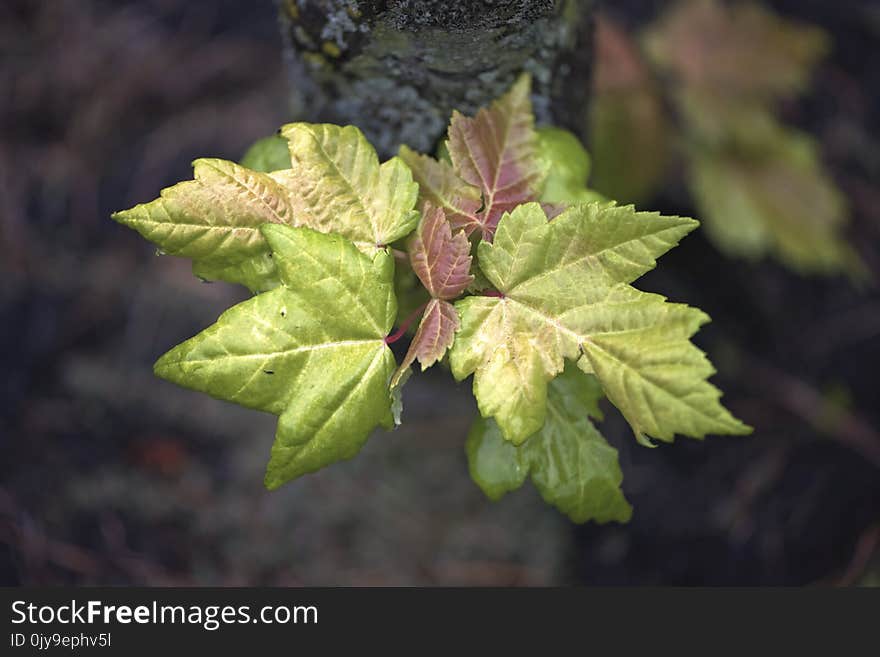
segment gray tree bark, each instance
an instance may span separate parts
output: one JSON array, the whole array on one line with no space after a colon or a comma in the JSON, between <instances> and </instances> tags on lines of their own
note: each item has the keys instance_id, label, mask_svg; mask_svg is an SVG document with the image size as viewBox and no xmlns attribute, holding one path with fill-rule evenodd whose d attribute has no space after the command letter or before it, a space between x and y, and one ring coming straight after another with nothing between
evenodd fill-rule
<instances>
[{"instance_id":1,"label":"gray tree bark","mask_svg":"<svg viewBox=\"0 0 880 657\"><path fill-rule=\"evenodd\" d=\"M471 114L503 93L523 70L533 74L533 101L538 123L555 123L585 138L585 120L591 73L593 0L279 0L280 13L293 91L293 111L295 119L358 125L383 157L394 153L402 142L422 152L432 152L442 137L453 109Z\"/></svg>"}]
</instances>

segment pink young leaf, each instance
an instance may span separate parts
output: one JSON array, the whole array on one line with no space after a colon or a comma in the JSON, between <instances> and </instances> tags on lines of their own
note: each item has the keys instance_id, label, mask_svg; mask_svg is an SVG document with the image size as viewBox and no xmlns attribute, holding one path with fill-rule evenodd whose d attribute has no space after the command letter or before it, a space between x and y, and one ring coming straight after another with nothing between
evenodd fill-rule
<instances>
[{"instance_id":1,"label":"pink young leaf","mask_svg":"<svg viewBox=\"0 0 880 657\"><path fill-rule=\"evenodd\" d=\"M417 153L404 145L399 149L399 155L410 168L414 179L419 184L419 200L421 205L427 202L443 208L453 230L464 229L468 235L481 226L477 215L482 203L480 190L462 180L447 162L436 160L428 156Z\"/></svg>"},{"instance_id":2,"label":"pink young leaf","mask_svg":"<svg viewBox=\"0 0 880 657\"><path fill-rule=\"evenodd\" d=\"M392 378L391 383L392 387L396 386L412 363L418 358L423 371L441 359L454 340L455 334L460 325L458 314L453 305L446 301L438 299L432 299L428 304L406 356Z\"/></svg>"},{"instance_id":3,"label":"pink young leaf","mask_svg":"<svg viewBox=\"0 0 880 657\"><path fill-rule=\"evenodd\" d=\"M442 299L453 299L459 296L474 279L469 273L471 263L470 244L464 231L459 231L453 237L452 228L446 218L443 208L426 203L418 229L409 244L410 260L414 271L433 298Z\"/></svg>"},{"instance_id":4,"label":"pink young leaf","mask_svg":"<svg viewBox=\"0 0 880 657\"><path fill-rule=\"evenodd\" d=\"M454 170L464 181L478 187L482 191L484 206L479 216L484 239L491 240L502 214L523 203L537 199L537 192L544 175L537 152L537 141L530 99L530 77L522 76L507 94L492 103L490 109L483 108L471 119L455 111L450 124L448 147Z\"/></svg>"}]
</instances>

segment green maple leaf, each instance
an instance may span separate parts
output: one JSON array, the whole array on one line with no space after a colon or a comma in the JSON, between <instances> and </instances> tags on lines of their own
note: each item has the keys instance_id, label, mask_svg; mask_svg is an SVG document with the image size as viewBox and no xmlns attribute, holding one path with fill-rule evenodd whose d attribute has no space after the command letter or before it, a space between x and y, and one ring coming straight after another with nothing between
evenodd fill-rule
<instances>
[{"instance_id":1,"label":"green maple leaf","mask_svg":"<svg viewBox=\"0 0 880 657\"><path fill-rule=\"evenodd\" d=\"M462 322L449 355L451 368L458 381L474 373L474 392L483 417L494 417L506 439L519 445L543 426L546 418L547 383L563 370L564 359L575 360L584 372L595 373L607 395L627 419L640 442L647 436L669 441L678 433L700 438L709 433L743 433L749 430L719 404L720 392L705 380L715 371L703 353L688 340L708 318L703 312L681 304L667 303L662 296L641 292L627 284L655 266L655 260L699 224L692 219L645 213L607 203L577 204L549 223L539 204L524 204L502 218L493 243L481 242L477 252L480 268L501 296L468 297L455 303Z\"/></svg>"},{"instance_id":2,"label":"green maple leaf","mask_svg":"<svg viewBox=\"0 0 880 657\"><path fill-rule=\"evenodd\" d=\"M613 520L627 523L633 511L620 489L623 476L617 458L617 451L606 442L588 417L603 419L597 403L602 398L602 389L595 377L581 372L570 363L559 376L551 382L547 400L547 420L539 431L518 447L505 440L497 424L491 419L478 418L469 433L466 448L471 476L490 499L497 500L506 493L520 487L529 475L543 498L579 524L591 519L601 522Z\"/></svg>"},{"instance_id":3,"label":"green maple leaf","mask_svg":"<svg viewBox=\"0 0 880 657\"><path fill-rule=\"evenodd\" d=\"M249 407L279 415L279 422L266 477L267 488L275 488L293 478L355 455L376 425L393 426L388 382L397 364L385 341L396 314L396 301L393 292L393 258L382 250L371 258L342 236L323 234L310 229L268 225L262 231L273 253L282 285L227 310L214 325L166 353L155 364L155 374L180 385Z\"/></svg>"},{"instance_id":4,"label":"green maple leaf","mask_svg":"<svg viewBox=\"0 0 880 657\"><path fill-rule=\"evenodd\" d=\"M194 162L194 179L163 190L159 199L112 215L114 219L134 229L159 246L164 253L193 259L193 272L200 277L244 284L256 293L271 289L279 284L277 273L259 226L266 223L307 226L319 231L344 235L370 254L413 231L420 213L414 209L419 189L405 163L396 157L380 165L375 151L357 128L299 123L285 125L281 131L290 146L290 168L265 173L221 159L199 159ZM278 137L257 144L246 159L253 166L268 167L284 162L277 152Z\"/></svg>"},{"instance_id":5,"label":"green maple leaf","mask_svg":"<svg viewBox=\"0 0 880 657\"><path fill-rule=\"evenodd\" d=\"M340 127L335 125L295 123L282 127L281 134L288 139L292 164L288 174L281 173L297 202L295 208L300 223L321 231L340 233L364 248L385 246L409 234L418 222L419 212L414 209L419 189L408 166L397 156L380 165L375 151L358 128L352 126Z\"/></svg>"},{"instance_id":6,"label":"green maple leaf","mask_svg":"<svg viewBox=\"0 0 880 657\"><path fill-rule=\"evenodd\" d=\"M294 224L294 213L288 192L279 182L269 175L221 159L199 159L193 162L195 180L183 182L162 191L159 199L113 214L115 220L134 229L147 239L155 243L167 254L189 258L193 261L194 273L205 278L216 278L245 285L255 292L270 289L277 284L277 275L259 226L266 223Z\"/></svg>"}]
</instances>

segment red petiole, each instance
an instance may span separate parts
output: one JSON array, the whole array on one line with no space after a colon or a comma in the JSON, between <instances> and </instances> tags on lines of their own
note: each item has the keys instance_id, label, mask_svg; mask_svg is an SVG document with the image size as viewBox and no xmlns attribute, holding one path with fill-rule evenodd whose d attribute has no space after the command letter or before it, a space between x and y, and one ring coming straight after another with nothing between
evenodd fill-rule
<instances>
[{"instance_id":1,"label":"red petiole","mask_svg":"<svg viewBox=\"0 0 880 657\"><path fill-rule=\"evenodd\" d=\"M403 321L397 331L387 336L384 341L388 345L392 344L400 339L410 327L416 318L420 316L427 306L428 302L426 302L420 306Z\"/></svg>"}]
</instances>

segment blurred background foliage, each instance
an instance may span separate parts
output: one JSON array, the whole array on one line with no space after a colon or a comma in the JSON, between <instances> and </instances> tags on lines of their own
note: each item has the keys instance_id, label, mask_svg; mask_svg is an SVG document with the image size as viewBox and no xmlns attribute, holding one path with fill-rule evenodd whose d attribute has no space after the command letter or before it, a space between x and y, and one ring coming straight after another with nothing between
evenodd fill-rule
<instances>
[{"instance_id":1,"label":"blurred background foliage","mask_svg":"<svg viewBox=\"0 0 880 657\"><path fill-rule=\"evenodd\" d=\"M242 288L198 282L185 261L159 257L136 235L109 221L109 212L154 198L158 190L191 176L190 161L202 155L239 160L250 144L288 120L289 92L274 4L270 2L159 0L10 0L0 4L0 384L0 580L5 584L828 584L877 583L880 536L880 410L875 371L880 361L880 300L873 285L854 286L844 274L877 281L880 228L880 69L880 11L868 1L778 0L755 4L626 0L604 3L598 30L591 184L615 199L702 219L705 227L674 250L638 286L703 307L715 320L696 337L720 370L715 379L732 411L757 428L753 437L687 441L646 451L610 412L602 430L620 451L625 493L635 508L630 524L574 527L527 487L491 504L468 478L464 442L475 413L468 382L456 387L438 370L409 382L403 428L374 436L361 455L268 494L261 485L275 420L154 379L151 364L164 350L199 331L247 293Z\"/></svg>"},{"instance_id":2,"label":"blurred background foliage","mask_svg":"<svg viewBox=\"0 0 880 657\"><path fill-rule=\"evenodd\" d=\"M819 145L813 137L780 121L779 108L807 91L814 69L830 52L831 40L826 32L816 26L784 18L753 2L724 3L719 0L680 0L667 6L652 22L634 34L624 31L609 18L600 18L597 35L596 95L589 119L596 166L594 186L606 195L624 202L648 203L673 174L680 172L713 244L727 256L757 259L771 254L793 270L805 273L845 273L863 279L868 272L844 235L848 214L847 201L822 163Z\"/></svg>"}]
</instances>

